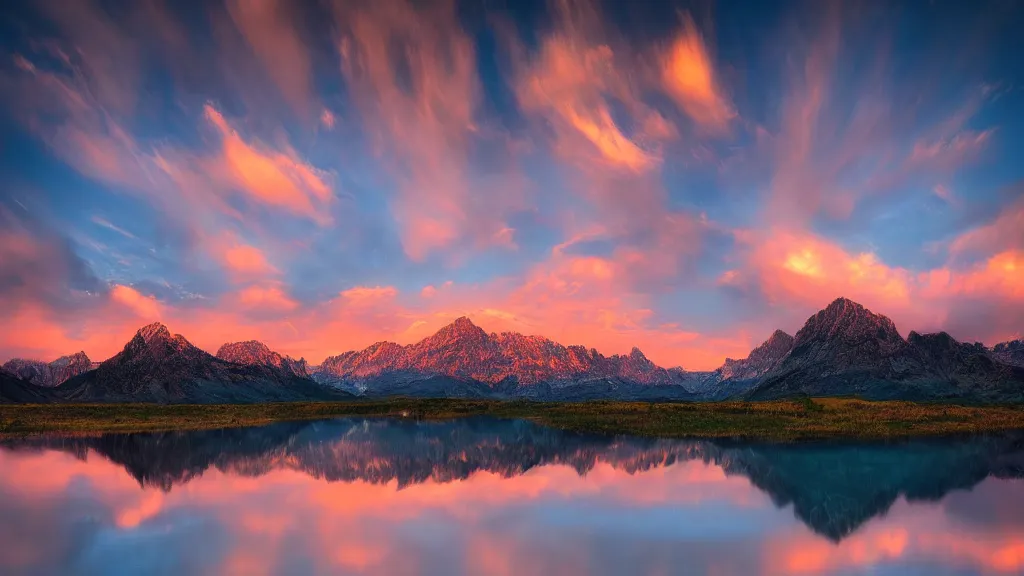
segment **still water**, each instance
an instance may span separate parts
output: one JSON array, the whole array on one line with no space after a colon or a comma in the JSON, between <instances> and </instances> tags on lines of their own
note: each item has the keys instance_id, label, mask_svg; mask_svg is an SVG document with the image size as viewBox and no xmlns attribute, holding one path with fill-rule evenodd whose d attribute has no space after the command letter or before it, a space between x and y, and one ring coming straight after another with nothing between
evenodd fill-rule
<instances>
[{"instance_id":1,"label":"still water","mask_svg":"<svg viewBox=\"0 0 1024 576\"><path fill-rule=\"evenodd\" d=\"M714 574L1024 574L1024 436L1017 434L880 444L818 444L782 445L596 437L560 432L522 421L482 419L427 423L398 420L340 419L218 431L117 435L89 438L40 438L0 442L0 573L5 574Z\"/></svg>"}]
</instances>

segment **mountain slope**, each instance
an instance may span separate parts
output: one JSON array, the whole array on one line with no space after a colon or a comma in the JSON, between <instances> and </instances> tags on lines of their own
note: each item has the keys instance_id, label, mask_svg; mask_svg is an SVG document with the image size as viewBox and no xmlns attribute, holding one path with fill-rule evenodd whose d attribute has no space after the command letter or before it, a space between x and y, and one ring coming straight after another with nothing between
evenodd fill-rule
<instances>
[{"instance_id":1,"label":"mountain slope","mask_svg":"<svg viewBox=\"0 0 1024 576\"><path fill-rule=\"evenodd\" d=\"M907 342L901 337L890 319L873 313L857 303L844 298L839 298L810 318L795 336L793 348L783 361L750 391L753 398L775 398L799 395L834 395L855 394L873 397L894 397L900 395L891 385L902 379L904 370L920 369L920 366L906 366Z\"/></svg>"},{"instance_id":2,"label":"mountain slope","mask_svg":"<svg viewBox=\"0 0 1024 576\"><path fill-rule=\"evenodd\" d=\"M723 380L749 380L759 378L777 367L794 346L794 337L780 330L776 330L766 341L751 351L747 358L736 360L727 358L720 370Z\"/></svg>"},{"instance_id":3,"label":"mountain slope","mask_svg":"<svg viewBox=\"0 0 1024 576\"><path fill-rule=\"evenodd\" d=\"M903 340L890 319L873 313L855 302L841 297L810 318L797 334L790 353L749 392L750 399L771 399L804 395L817 396L854 395L877 399L959 399L1008 401L1020 399L1024 390L1024 370L993 361L982 346L959 343L946 333L923 335L911 332L909 340Z\"/></svg>"},{"instance_id":4,"label":"mountain slope","mask_svg":"<svg viewBox=\"0 0 1024 576\"><path fill-rule=\"evenodd\" d=\"M37 386L48 387L54 387L75 376L91 369L91 361L83 351L71 355L63 356L52 362L46 363L41 361L16 358L9 361L3 365L4 369L18 377L29 381Z\"/></svg>"},{"instance_id":5,"label":"mountain slope","mask_svg":"<svg viewBox=\"0 0 1024 576\"><path fill-rule=\"evenodd\" d=\"M997 344L991 349L991 355L998 361L1007 364L1020 367L1024 367L1024 340L1017 339L1017 340L1010 341Z\"/></svg>"},{"instance_id":6,"label":"mountain slope","mask_svg":"<svg viewBox=\"0 0 1024 576\"><path fill-rule=\"evenodd\" d=\"M170 403L236 403L322 399L336 399L345 394L319 385L308 379L283 374L277 367L262 365L242 365L217 358L194 346L181 335L172 335L163 324L155 323L141 328L122 351L93 370L76 377L58 387L57 392L62 398L73 401L145 402Z\"/></svg>"},{"instance_id":7,"label":"mountain slope","mask_svg":"<svg viewBox=\"0 0 1024 576\"><path fill-rule=\"evenodd\" d=\"M926 374L918 379L930 385L929 396L939 398L946 396L987 400L1010 401L1024 398L1024 368L1000 362L992 357L987 349L979 343L970 344L959 342L944 332L922 335L912 331L907 338L912 353L924 366Z\"/></svg>"},{"instance_id":8,"label":"mountain slope","mask_svg":"<svg viewBox=\"0 0 1024 576\"><path fill-rule=\"evenodd\" d=\"M720 400L744 394L757 385L761 378L776 368L793 348L794 337L780 330L776 330L767 340L752 350L747 357L739 360L726 358L722 366L716 370L699 377L693 390L705 400Z\"/></svg>"},{"instance_id":9,"label":"mountain slope","mask_svg":"<svg viewBox=\"0 0 1024 576\"><path fill-rule=\"evenodd\" d=\"M0 404L5 403L47 403L53 401L53 393L51 389L38 386L11 373L4 369L0 369Z\"/></svg>"}]
</instances>

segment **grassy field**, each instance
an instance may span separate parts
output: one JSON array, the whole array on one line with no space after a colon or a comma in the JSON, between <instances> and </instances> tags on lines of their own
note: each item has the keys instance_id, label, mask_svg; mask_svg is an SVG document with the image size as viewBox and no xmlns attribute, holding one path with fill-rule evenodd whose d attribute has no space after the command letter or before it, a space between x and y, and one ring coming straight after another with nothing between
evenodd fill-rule
<instances>
[{"instance_id":1,"label":"grassy field","mask_svg":"<svg viewBox=\"0 0 1024 576\"><path fill-rule=\"evenodd\" d=\"M41 433L86 434L109 432L203 429L258 425L272 422L348 416L386 416L431 420L483 415L507 418L523 418L561 429L595 433L669 437L728 437L786 441L819 438L881 439L914 436L971 433L1024 428L1024 406L978 407L902 402L873 402L851 399L808 399L792 401L697 403L655 403L600 401L579 403L549 403L399 398L375 401L296 403L275 403L248 405L57 404L47 405L0 405L0 437Z\"/></svg>"}]
</instances>

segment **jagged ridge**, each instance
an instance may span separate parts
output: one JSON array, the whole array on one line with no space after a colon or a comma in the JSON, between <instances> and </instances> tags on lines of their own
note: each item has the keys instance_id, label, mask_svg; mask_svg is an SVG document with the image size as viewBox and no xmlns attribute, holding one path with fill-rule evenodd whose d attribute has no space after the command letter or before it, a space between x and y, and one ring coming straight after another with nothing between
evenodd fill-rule
<instances>
[{"instance_id":1,"label":"jagged ridge","mask_svg":"<svg viewBox=\"0 0 1024 576\"><path fill-rule=\"evenodd\" d=\"M489 384L510 383L524 386L547 383L614 378L619 378L637 383L662 385L679 384L684 373L658 367L634 347L630 354L605 357L595 350L577 346L565 346L540 336L526 336L516 333L488 334L465 317L461 317L431 336L415 344L404 346L388 342L378 342L361 351L353 351L327 358L319 367L318 374L321 379L363 379L377 377L390 372L410 372L468 379Z\"/></svg>"},{"instance_id":2,"label":"jagged ridge","mask_svg":"<svg viewBox=\"0 0 1024 576\"><path fill-rule=\"evenodd\" d=\"M63 356L49 363L36 360L17 358L11 359L2 366L10 373L35 385L43 387L54 387L73 377L90 370L92 364L86 353L81 351L74 354Z\"/></svg>"},{"instance_id":3,"label":"jagged ridge","mask_svg":"<svg viewBox=\"0 0 1024 576\"><path fill-rule=\"evenodd\" d=\"M149 402L172 403L229 403L321 399L336 399L345 395L338 391L332 391L306 378L299 377L278 368L261 364L243 365L217 358L194 346L179 334L171 334L164 324L154 323L140 329L119 354L104 362L97 368L72 379L56 388L62 398L75 401Z\"/></svg>"},{"instance_id":4,"label":"jagged ridge","mask_svg":"<svg viewBox=\"0 0 1024 576\"><path fill-rule=\"evenodd\" d=\"M991 349L992 356L999 361L1008 364L1021 367L1024 367L1024 340L1018 339L997 344Z\"/></svg>"},{"instance_id":5,"label":"jagged ridge","mask_svg":"<svg viewBox=\"0 0 1024 576\"><path fill-rule=\"evenodd\" d=\"M223 344L216 354L217 358L238 364L250 366L268 366L273 367L293 376L304 377L309 377L308 367L305 359L296 360L288 356L284 356L271 350L262 342L252 340L241 342Z\"/></svg>"}]
</instances>

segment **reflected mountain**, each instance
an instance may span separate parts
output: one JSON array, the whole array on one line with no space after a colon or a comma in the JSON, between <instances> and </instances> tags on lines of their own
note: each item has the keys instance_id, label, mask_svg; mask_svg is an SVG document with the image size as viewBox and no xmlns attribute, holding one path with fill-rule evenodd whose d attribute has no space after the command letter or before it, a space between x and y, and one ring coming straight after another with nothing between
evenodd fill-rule
<instances>
[{"instance_id":1,"label":"reflected mountain","mask_svg":"<svg viewBox=\"0 0 1024 576\"><path fill-rule=\"evenodd\" d=\"M901 495L909 501L937 501L951 491L969 489L990 476L1001 478L1024 478L1024 433L878 444L747 444L734 442L607 437L569 433L518 420L471 418L441 422L383 419L338 419L314 422L280 423L260 427L202 431L104 435L90 438L35 438L4 441L0 447L12 450L62 450L84 459L92 451L122 466L143 486L156 486L167 492L213 468L229 474L257 477L277 469L297 470L326 482L397 483L398 488L429 481L443 483L464 479L481 470L510 479L538 466L558 464L569 466L582 476L602 462L631 475L688 460L699 460L719 466L729 475L745 476L780 507L792 505L796 516L818 534L839 542L873 517L884 514Z\"/></svg>"}]
</instances>

